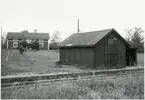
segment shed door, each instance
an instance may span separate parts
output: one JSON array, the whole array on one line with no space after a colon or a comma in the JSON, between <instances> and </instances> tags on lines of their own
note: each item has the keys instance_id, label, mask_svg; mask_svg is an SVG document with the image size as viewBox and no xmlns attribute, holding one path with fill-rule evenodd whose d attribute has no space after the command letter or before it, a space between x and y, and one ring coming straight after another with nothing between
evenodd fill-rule
<instances>
[{"instance_id":1,"label":"shed door","mask_svg":"<svg viewBox=\"0 0 145 100\"><path fill-rule=\"evenodd\" d=\"M117 47L117 39L115 37L111 36L111 37L105 39L105 41L104 48L105 46L104 54L105 60L104 58L104 63L106 67L110 68L114 68L118 62L118 58Z\"/></svg>"},{"instance_id":2,"label":"shed door","mask_svg":"<svg viewBox=\"0 0 145 100\"><path fill-rule=\"evenodd\" d=\"M126 57L127 65L128 66L133 66L137 64L136 55L136 50L138 49L134 48L131 48L127 49Z\"/></svg>"}]
</instances>

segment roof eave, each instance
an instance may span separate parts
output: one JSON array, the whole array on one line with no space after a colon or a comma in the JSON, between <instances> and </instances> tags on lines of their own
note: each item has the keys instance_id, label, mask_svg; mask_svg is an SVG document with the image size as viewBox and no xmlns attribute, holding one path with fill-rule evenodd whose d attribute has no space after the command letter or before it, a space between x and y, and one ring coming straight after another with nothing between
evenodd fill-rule
<instances>
[{"instance_id":1,"label":"roof eave","mask_svg":"<svg viewBox=\"0 0 145 100\"><path fill-rule=\"evenodd\" d=\"M70 46L59 46L59 48L83 48L94 47L96 45L74 45Z\"/></svg>"}]
</instances>

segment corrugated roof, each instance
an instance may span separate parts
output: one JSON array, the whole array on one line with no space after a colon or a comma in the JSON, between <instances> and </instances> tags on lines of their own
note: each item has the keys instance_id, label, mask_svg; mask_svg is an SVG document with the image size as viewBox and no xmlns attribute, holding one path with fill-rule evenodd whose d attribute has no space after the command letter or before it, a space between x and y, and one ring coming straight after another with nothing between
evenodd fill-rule
<instances>
[{"instance_id":1,"label":"corrugated roof","mask_svg":"<svg viewBox=\"0 0 145 100\"><path fill-rule=\"evenodd\" d=\"M59 44L60 47L69 46L85 46L83 45L88 46L96 44L99 40L100 40L112 30L113 29L106 29L104 30L96 31L81 33L75 33L70 36L63 41ZM69 45L70 44L72 45Z\"/></svg>"},{"instance_id":2,"label":"corrugated roof","mask_svg":"<svg viewBox=\"0 0 145 100\"><path fill-rule=\"evenodd\" d=\"M7 39L49 39L49 34L47 33L35 33L21 32L8 32L7 35Z\"/></svg>"}]
</instances>

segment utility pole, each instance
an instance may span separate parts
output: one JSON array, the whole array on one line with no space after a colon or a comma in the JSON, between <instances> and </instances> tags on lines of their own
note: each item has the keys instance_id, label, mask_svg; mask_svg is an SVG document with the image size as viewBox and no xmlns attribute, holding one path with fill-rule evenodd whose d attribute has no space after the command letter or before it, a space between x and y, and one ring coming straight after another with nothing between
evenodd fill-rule
<instances>
[{"instance_id":1,"label":"utility pole","mask_svg":"<svg viewBox=\"0 0 145 100\"><path fill-rule=\"evenodd\" d=\"M1 27L1 37L2 35L2 25Z\"/></svg>"},{"instance_id":2,"label":"utility pole","mask_svg":"<svg viewBox=\"0 0 145 100\"><path fill-rule=\"evenodd\" d=\"M79 26L79 18L78 21L78 26L77 33L81 32L80 31Z\"/></svg>"},{"instance_id":3,"label":"utility pole","mask_svg":"<svg viewBox=\"0 0 145 100\"><path fill-rule=\"evenodd\" d=\"M3 47L3 41L4 43L3 39L4 39L2 32L2 25L1 28L1 50Z\"/></svg>"}]
</instances>

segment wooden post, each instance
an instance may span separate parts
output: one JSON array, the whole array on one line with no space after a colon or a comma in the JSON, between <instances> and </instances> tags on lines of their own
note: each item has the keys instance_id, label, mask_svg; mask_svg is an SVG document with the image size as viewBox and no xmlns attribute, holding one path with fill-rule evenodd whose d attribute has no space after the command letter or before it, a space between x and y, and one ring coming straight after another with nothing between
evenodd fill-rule
<instances>
[{"instance_id":1,"label":"wooden post","mask_svg":"<svg viewBox=\"0 0 145 100\"><path fill-rule=\"evenodd\" d=\"M49 38L48 40L48 51L49 49Z\"/></svg>"},{"instance_id":2,"label":"wooden post","mask_svg":"<svg viewBox=\"0 0 145 100\"><path fill-rule=\"evenodd\" d=\"M8 39L6 40L7 42L7 50L8 48Z\"/></svg>"}]
</instances>

